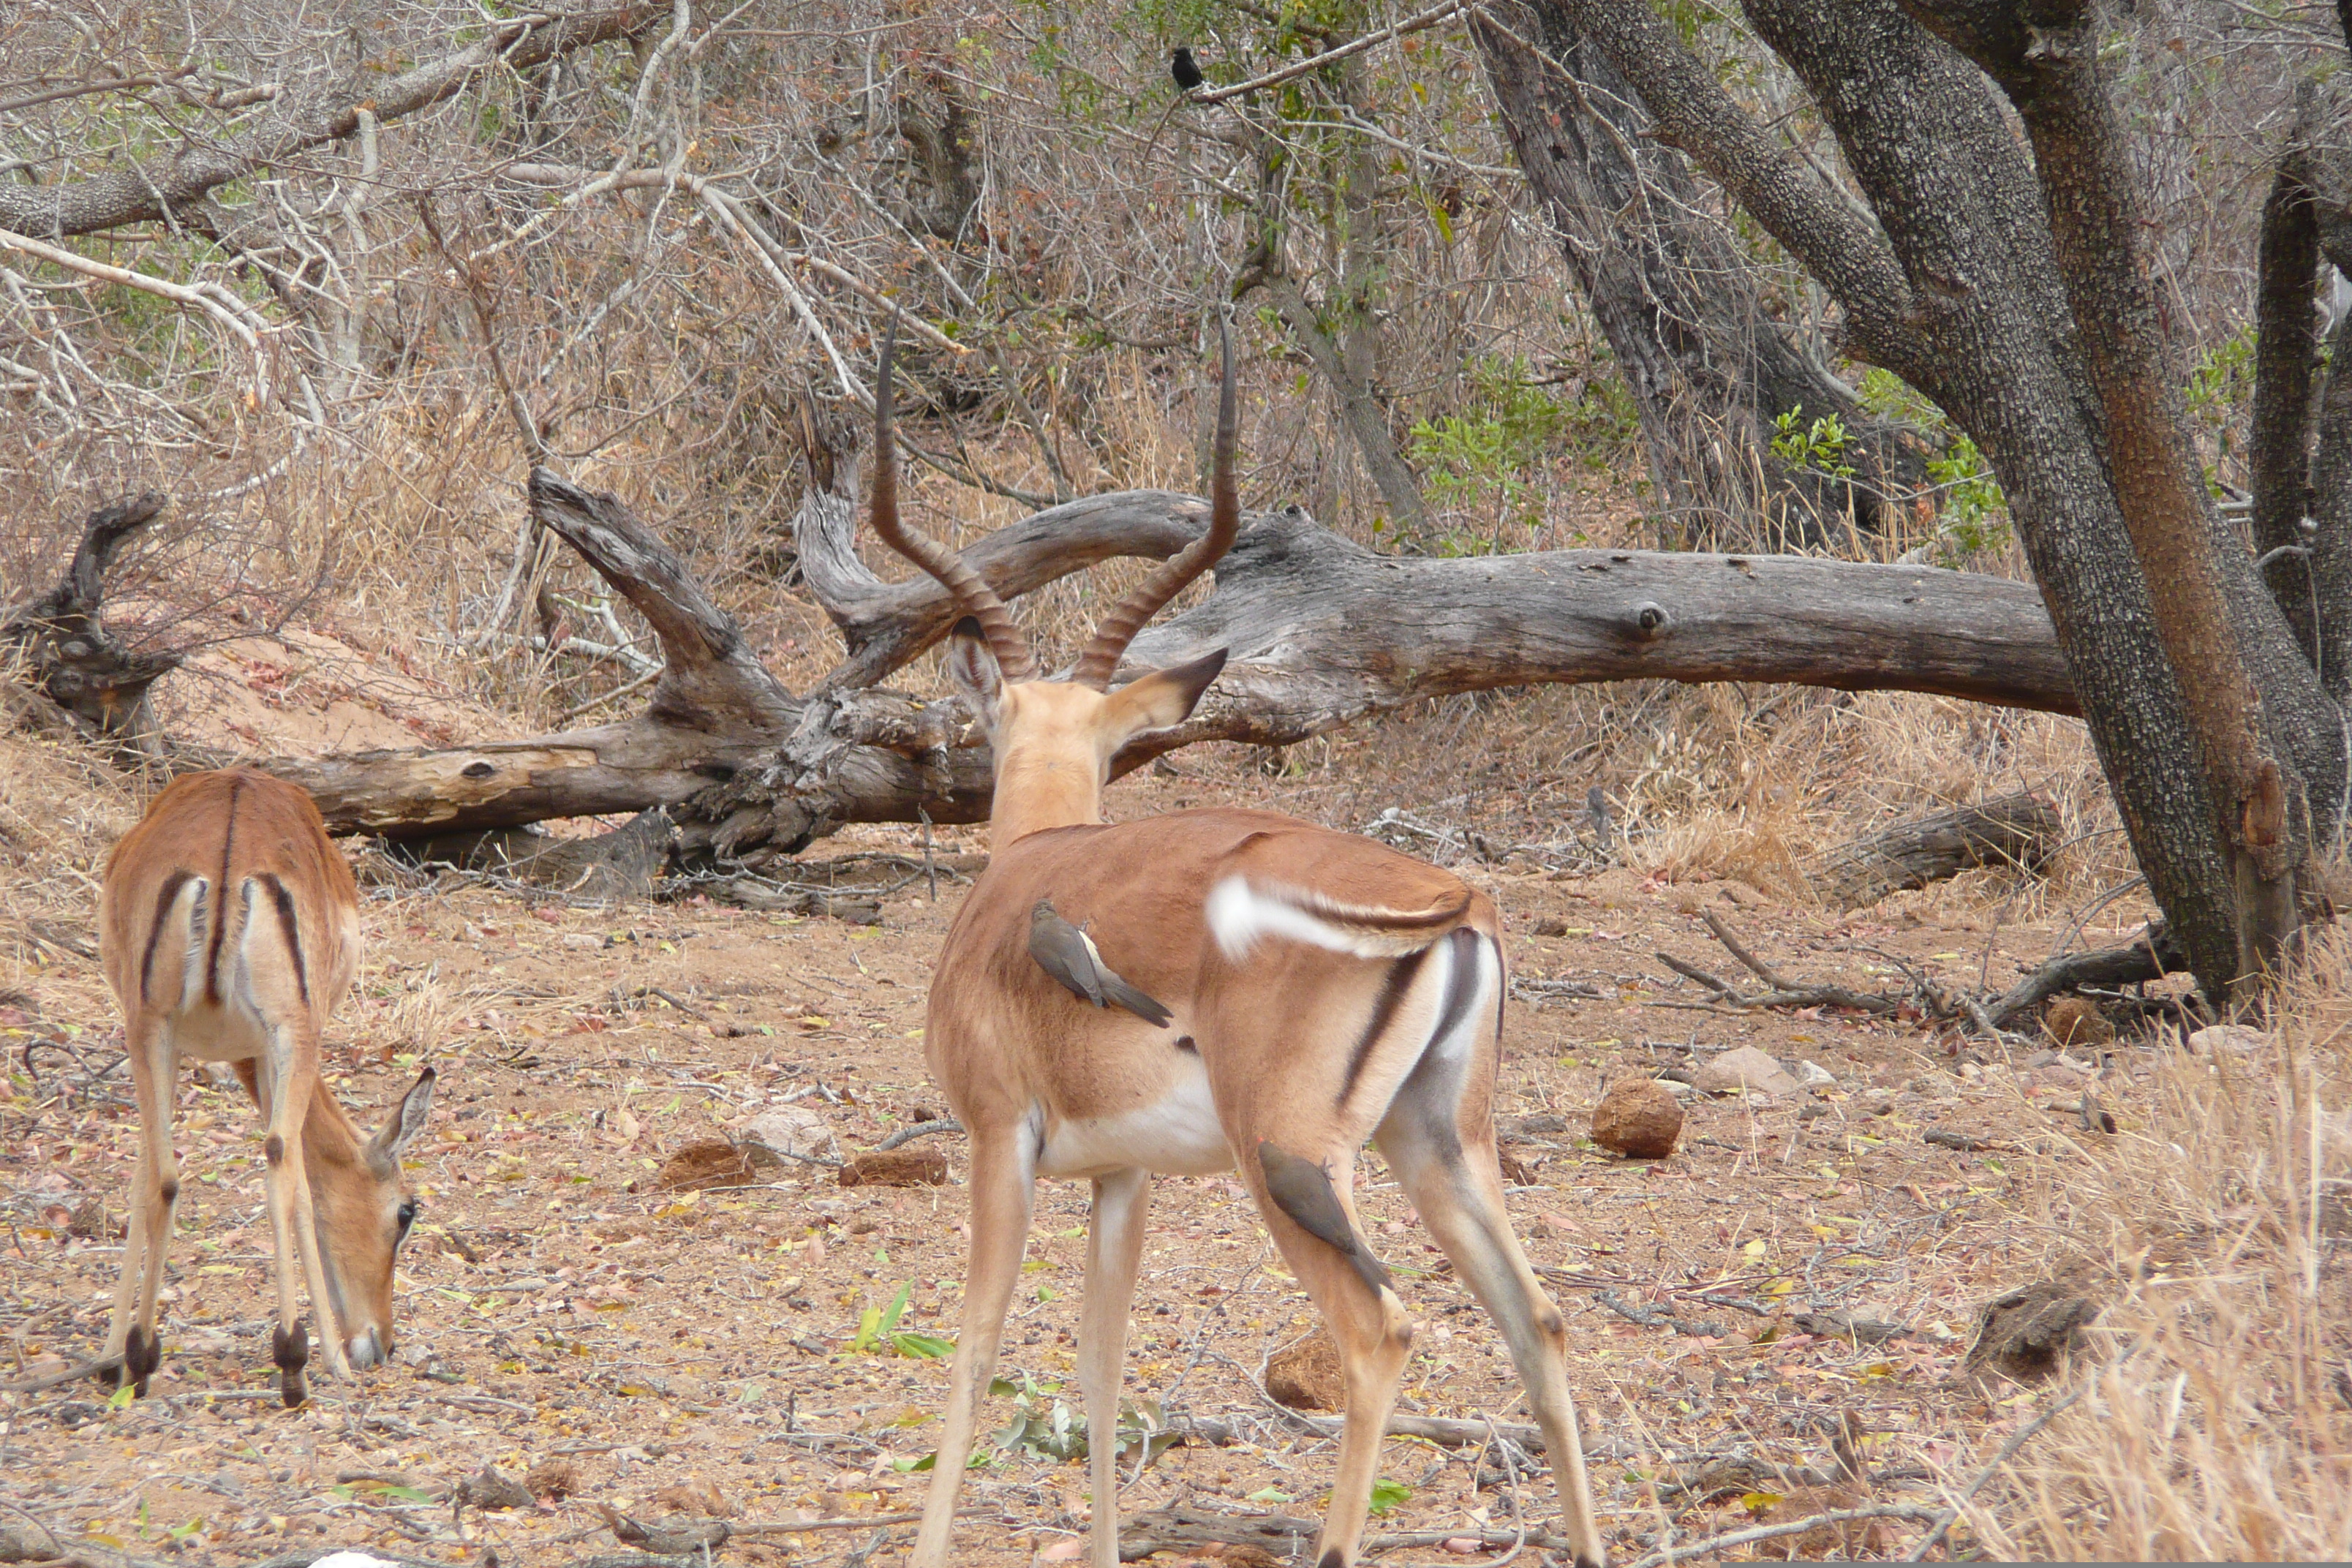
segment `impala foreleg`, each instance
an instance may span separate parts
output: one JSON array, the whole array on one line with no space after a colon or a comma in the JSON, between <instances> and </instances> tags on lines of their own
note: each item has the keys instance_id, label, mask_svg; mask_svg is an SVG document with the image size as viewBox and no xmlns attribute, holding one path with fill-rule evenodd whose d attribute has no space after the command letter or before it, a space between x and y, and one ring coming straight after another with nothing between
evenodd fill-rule
<instances>
[{"instance_id":1,"label":"impala foreleg","mask_svg":"<svg viewBox=\"0 0 2352 1568\"><path fill-rule=\"evenodd\" d=\"M1031 1215L1034 1184L1034 1133L1024 1125L999 1138L983 1140L976 1131L971 1151L970 1233L961 1328L950 1371L950 1386L934 1469L917 1542L908 1560L909 1568L947 1568L956 1502L977 1428L978 1414L994 1373L1005 1314L1019 1275Z\"/></svg>"},{"instance_id":2,"label":"impala foreleg","mask_svg":"<svg viewBox=\"0 0 2352 1568\"><path fill-rule=\"evenodd\" d=\"M1132 1167L1094 1181L1079 1334L1078 1376L1087 1418L1092 1508L1089 1568L1117 1568L1118 1562L1117 1432L1129 1311L1140 1261L1151 1187L1150 1173Z\"/></svg>"},{"instance_id":3,"label":"impala foreleg","mask_svg":"<svg viewBox=\"0 0 2352 1568\"><path fill-rule=\"evenodd\" d=\"M172 1139L173 1090L176 1075L176 1053L159 1015L142 1008L126 1035L139 1121L140 1149L129 1200L122 1270L115 1293L106 1348L108 1358L121 1357L118 1386L129 1385L142 1398L161 1361L158 1306L178 1196L178 1168Z\"/></svg>"},{"instance_id":4,"label":"impala foreleg","mask_svg":"<svg viewBox=\"0 0 2352 1568\"><path fill-rule=\"evenodd\" d=\"M1405 1192L1459 1274L1496 1321L1543 1434L1563 1512L1563 1523L1580 1568L1604 1568L1606 1557L1592 1508L1575 1411L1565 1376L1566 1329L1561 1312L1541 1288L1508 1222L1492 1132L1465 1140L1454 1124L1452 1097L1423 1093L1433 1087L1417 1077L1407 1084L1379 1132L1379 1144Z\"/></svg>"},{"instance_id":5,"label":"impala foreleg","mask_svg":"<svg viewBox=\"0 0 2352 1568\"><path fill-rule=\"evenodd\" d=\"M1377 1470L1384 1427L1410 1349L1412 1328L1402 1304L1362 1238L1349 1194L1353 1165L1353 1143L1344 1142L1318 1159L1286 1148L1277 1137L1249 1142L1258 1157L1242 1163L1277 1247L1318 1307L1342 1361L1347 1404L1340 1449L1315 1559L1316 1568L1346 1568L1355 1563Z\"/></svg>"}]
</instances>

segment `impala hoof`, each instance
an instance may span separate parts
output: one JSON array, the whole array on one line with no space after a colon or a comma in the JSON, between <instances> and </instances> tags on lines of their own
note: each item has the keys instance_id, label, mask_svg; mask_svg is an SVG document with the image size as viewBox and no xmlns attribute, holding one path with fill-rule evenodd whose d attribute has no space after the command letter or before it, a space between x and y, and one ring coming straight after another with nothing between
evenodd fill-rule
<instances>
[{"instance_id":1,"label":"impala hoof","mask_svg":"<svg viewBox=\"0 0 2352 1568\"><path fill-rule=\"evenodd\" d=\"M122 1352L122 1364L118 1375L118 1387L128 1386L133 1390L134 1397L144 1397L148 1394L151 1376L159 1368L161 1361L160 1337L135 1326L129 1331Z\"/></svg>"},{"instance_id":2,"label":"impala hoof","mask_svg":"<svg viewBox=\"0 0 2352 1568\"><path fill-rule=\"evenodd\" d=\"M305 1371L310 1356L307 1325L298 1321L289 1330L282 1326L273 1330L272 1342L273 1359L281 1371L281 1401L288 1409L298 1407L308 1400Z\"/></svg>"}]
</instances>

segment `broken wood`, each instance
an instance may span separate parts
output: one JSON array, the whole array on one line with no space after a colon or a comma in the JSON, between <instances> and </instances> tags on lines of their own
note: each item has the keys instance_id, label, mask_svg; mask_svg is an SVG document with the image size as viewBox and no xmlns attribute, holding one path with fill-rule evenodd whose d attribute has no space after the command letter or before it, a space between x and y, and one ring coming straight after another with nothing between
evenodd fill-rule
<instances>
[{"instance_id":1,"label":"broken wood","mask_svg":"<svg viewBox=\"0 0 2352 1568\"><path fill-rule=\"evenodd\" d=\"M2069 954L2045 962L1987 1009L1990 1023L2003 1029L2035 1010L2051 996L2086 986L2108 988L2161 979L2169 974L2186 974L2186 959L2162 921L2146 926L2130 942L2118 947Z\"/></svg>"},{"instance_id":2,"label":"broken wood","mask_svg":"<svg viewBox=\"0 0 2352 1568\"><path fill-rule=\"evenodd\" d=\"M32 683L50 707L15 697L9 703L10 718L54 733L58 710L87 737L109 740L150 758L154 754L155 731L147 693L154 681L181 665L178 652L129 648L105 630L100 616L105 573L121 544L161 515L167 500L160 491L123 499L91 514L69 565L58 584L47 593L0 616L0 643L17 647Z\"/></svg>"},{"instance_id":3,"label":"broken wood","mask_svg":"<svg viewBox=\"0 0 2352 1568\"><path fill-rule=\"evenodd\" d=\"M1808 873L1828 902L1843 910L1865 907L1895 892L1919 889L1975 867L2010 864L2038 871L2057 849L2063 828L2055 808L2030 790L1897 823L1881 831L1827 850L1816 858Z\"/></svg>"},{"instance_id":4,"label":"broken wood","mask_svg":"<svg viewBox=\"0 0 2352 1568\"><path fill-rule=\"evenodd\" d=\"M2075 704L2046 614L2031 586L1978 574L1814 559L1582 551L1444 561L1381 557L1323 529L1297 510L1251 517L1204 602L1139 637L1125 667L1129 675L1229 647L1233 658L1190 722L1136 741L1113 762L1115 777L1171 749L1214 739L1283 745L1423 698L1496 687L1626 679L1784 681L1864 689L1898 687L2066 712ZM331 830L408 840L519 826L548 818L668 809L678 863L757 868L851 821L985 821L993 771L984 740L958 701L929 701L873 686L944 635L954 610L934 583L882 584L856 556L854 464L837 459L815 477L795 522L804 572L846 638L848 659L804 697L777 682L683 562L620 501L534 469L528 490L531 511L645 616L665 657L646 710L631 719L592 728L443 749L346 753L265 764L310 792ZM1002 595L1016 595L1117 555L1164 558L1204 530L1206 502L1171 491L1129 491L1072 502L988 536L964 555ZM78 556L70 611L95 625L97 579ZM561 851L587 863L631 845Z\"/></svg>"}]
</instances>

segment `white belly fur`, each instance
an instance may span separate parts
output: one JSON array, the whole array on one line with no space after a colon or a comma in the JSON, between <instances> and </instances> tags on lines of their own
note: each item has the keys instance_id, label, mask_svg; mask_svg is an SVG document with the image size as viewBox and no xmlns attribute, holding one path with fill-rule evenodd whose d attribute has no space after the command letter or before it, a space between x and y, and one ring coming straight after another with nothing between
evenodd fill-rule
<instances>
[{"instance_id":1,"label":"white belly fur","mask_svg":"<svg viewBox=\"0 0 2352 1568\"><path fill-rule=\"evenodd\" d=\"M1055 1178L1081 1177L1137 1166L1162 1174L1204 1175L1232 1169L1236 1162L1219 1121L1205 1070L1192 1058L1173 1090L1157 1101L1118 1115L1084 1120L1059 1120L1050 1123L1036 1173Z\"/></svg>"}]
</instances>

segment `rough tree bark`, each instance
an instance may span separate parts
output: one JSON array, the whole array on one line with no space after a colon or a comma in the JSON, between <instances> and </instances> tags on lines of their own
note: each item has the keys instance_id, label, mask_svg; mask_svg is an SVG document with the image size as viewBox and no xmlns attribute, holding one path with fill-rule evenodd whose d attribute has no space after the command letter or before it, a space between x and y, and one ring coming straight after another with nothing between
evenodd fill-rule
<instances>
[{"instance_id":1,"label":"rough tree bark","mask_svg":"<svg viewBox=\"0 0 2352 1568\"><path fill-rule=\"evenodd\" d=\"M1470 22L1505 128L1529 184L1560 237L1562 252L1587 306L1607 340L1638 407L1650 474L1684 540L1777 546L1842 537L1847 510L1865 531L1888 525L1888 490L1918 484L1924 468L1903 427L1867 416L1853 392L1808 353L1787 325L1768 316L1763 281L1710 215L1685 155L1660 138L1638 94L1559 5L1507 2L1473 12ZM1832 414L1855 436L1853 480L1783 464L1770 451L1774 418L1792 411L1810 420Z\"/></svg>"},{"instance_id":2,"label":"rough tree bark","mask_svg":"<svg viewBox=\"0 0 2352 1568\"><path fill-rule=\"evenodd\" d=\"M2240 546L2202 505L2179 495L2177 437L2166 434L2164 345L2140 315L2143 236L2132 217L2134 177L2115 142L2091 26L2078 6L2056 4L2029 40L2016 7L1951 0L1750 0L1744 11L1760 38L1794 69L1835 134L1869 211L1790 160L1643 0L1538 0L1559 7L1623 75L1658 121L1657 133L1685 151L1826 287L1843 310L1849 352L1902 375L1978 440L2000 478L2078 687L2087 723L2150 888L2203 987L2227 997L2277 911L2266 888L2242 889L2239 872L2264 831L2291 839L2294 859L2335 840L2347 774L2343 722ZM2214 658L2245 671L2231 692L2191 691L2169 655L2186 647L2179 591L2202 579L2208 593L2193 609L2228 627L2189 668ZM2232 744L2221 707L2258 691L2261 742L2276 765L2277 810L2261 770L2204 742ZM2156 602L2140 540L2197 562ZM1997 79L2032 139L2029 159L1994 89ZM2126 449L2161 472L2125 473ZM1958 38L1980 64L1927 29Z\"/></svg>"}]
</instances>

